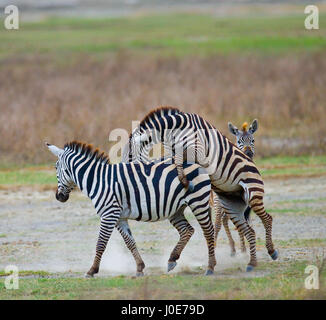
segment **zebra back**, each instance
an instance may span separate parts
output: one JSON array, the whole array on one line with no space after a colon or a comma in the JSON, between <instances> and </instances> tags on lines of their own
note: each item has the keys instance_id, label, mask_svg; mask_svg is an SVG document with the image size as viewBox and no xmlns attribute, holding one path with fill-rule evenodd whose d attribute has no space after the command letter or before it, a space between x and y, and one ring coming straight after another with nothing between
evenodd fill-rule
<instances>
[{"instance_id":1,"label":"zebra back","mask_svg":"<svg viewBox=\"0 0 326 320\"><path fill-rule=\"evenodd\" d=\"M213 126L196 114L182 112L176 108L170 107L162 107L151 112L141 121L139 125L130 135L129 142L130 149L128 155L130 159L142 161L142 157L148 157L148 153L155 143L161 142L165 148L174 156L177 165L182 166L184 160L197 163L206 168L212 182L213 187L216 192L229 192L245 190L245 196L247 199L258 192L260 197L264 193L263 182L259 172L253 161Z\"/></svg>"}]
</instances>

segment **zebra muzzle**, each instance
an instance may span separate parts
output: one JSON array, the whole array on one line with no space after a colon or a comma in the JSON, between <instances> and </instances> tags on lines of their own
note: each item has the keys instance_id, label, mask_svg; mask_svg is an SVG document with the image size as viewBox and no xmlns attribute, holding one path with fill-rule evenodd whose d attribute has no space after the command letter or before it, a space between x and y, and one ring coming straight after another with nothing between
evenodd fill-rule
<instances>
[{"instance_id":1,"label":"zebra muzzle","mask_svg":"<svg viewBox=\"0 0 326 320\"><path fill-rule=\"evenodd\" d=\"M245 155L252 159L254 155L253 151L249 148L247 146L244 150Z\"/></svg>"},{"instance_id":2,"label":"zebra muzzle","mask_svg":"<svg viewBox=\"0 0 326 320\"><path fill-rule=\"evenodd\" d=\"M69 194L66 194L66 195L62 193L59 193L57 190L56 195L56 199L61 202L66 202L69 198Z\"/></svg>"}]
</instances>

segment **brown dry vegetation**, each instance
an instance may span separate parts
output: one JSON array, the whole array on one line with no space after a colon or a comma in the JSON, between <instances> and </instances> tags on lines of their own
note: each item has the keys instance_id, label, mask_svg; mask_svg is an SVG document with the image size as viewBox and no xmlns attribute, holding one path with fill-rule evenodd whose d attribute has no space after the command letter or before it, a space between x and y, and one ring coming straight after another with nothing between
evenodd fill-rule
<instances>
[{"instance_id":1,"label":"brown dry vegetation","mask_svg":"<svg viewBox=\"0 0 326 320\"><path fill-rule=\"evenodd\" d=\"M227 131L227 121L231 120L234 124L239 125L245 120L259 119L260 127L257 133L257 147L260 155L319 153L325 152L326 118L326 61L323 53L279 56L246 55L236 56L188 57L155 57L133 55L123 52L95 59L87 55L68 57L64 63L56 61L50 56L35 56L5 59L0 61L0 109L0 162L18 162L39 163L52 160L51 156L43 146L44 140L60 145L74 139L82 140L107 149L109 131L116 128L124 128L130 131L132 120L140 120L150 110L159 105L174 105L185 111L198 113L231 138Z\"/></svg>"}]
</instances>

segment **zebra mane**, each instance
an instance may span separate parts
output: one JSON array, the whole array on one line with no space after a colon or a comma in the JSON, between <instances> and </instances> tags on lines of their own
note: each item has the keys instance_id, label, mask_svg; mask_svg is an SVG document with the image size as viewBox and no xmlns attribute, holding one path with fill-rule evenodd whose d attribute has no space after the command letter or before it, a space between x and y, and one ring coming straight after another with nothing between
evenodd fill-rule
<instances>
[{"instance_id":1,"label":"zebra mane","mask_svg":"<svg viewBox=\"0 0 326 320\"><path fill-rule=\"evenodd\" d=\"M245 121L242 125L241 130L243 131L247 131L248 123L246 122Z\"/></svg>"},{"instance_id":2,"label":"zebra mane","mask_svg":"<svg viewBox=\"0 0 326 320\"><path fill-rule=\"evenodd\" d=\"M110 164L110 160L108 155L104 152L102 152L97 148L95 149L92 145L77 141L73 141L66 144L65 143L64 149L68 148L76 152L79 152L86 155L87 157L91 157L95 156L96 160L100 161L105 164Z\"/></svg>"},{"instance_id":3,"label":"zebra mane","mask_svg":"<svg viewBox=\"0 0 326 320\"><path fill-rule=\"evenodd\" d=\"M150 111L141 121L139 125L140 126L152 119L156 116L163 116L169 114L176 114L180 112L181 112L178 108L171 106L161 106L157 108Z\"/></svg>"}]
</instances>

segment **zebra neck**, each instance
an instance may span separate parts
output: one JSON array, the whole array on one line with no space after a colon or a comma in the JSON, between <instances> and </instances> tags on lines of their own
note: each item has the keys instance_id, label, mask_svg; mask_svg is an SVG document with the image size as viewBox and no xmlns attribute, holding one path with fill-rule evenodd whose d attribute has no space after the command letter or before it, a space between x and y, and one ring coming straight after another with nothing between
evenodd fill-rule
<instances>
[{"instance_id":1,"label":"zebra neck","mask_svg":"<svg viewBox=\"0 0 326 320\"><path fill-rule=\"evenodd\" d=\"M113 165L107 164L93 158L88 158L84 157L86 158L82 160L79 159L72 167L73 176L75 177L74 182L83 193L90 198L93 199L96 195L101 185L110 180Z\"/></svg>"}]
</instances>

